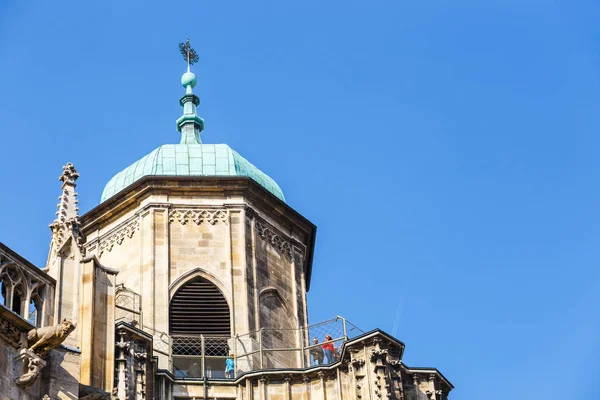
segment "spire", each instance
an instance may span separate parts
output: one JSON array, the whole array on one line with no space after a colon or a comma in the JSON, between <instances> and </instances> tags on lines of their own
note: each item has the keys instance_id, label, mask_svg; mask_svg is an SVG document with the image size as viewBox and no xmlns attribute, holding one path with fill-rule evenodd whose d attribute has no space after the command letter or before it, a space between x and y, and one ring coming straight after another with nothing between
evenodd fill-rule
<instances>
[{"instance_id":1,"label":"spire","mask_svg":"<svg viewBox=\"0 0 600 400\"><path fill-rule=\"evenodd\" d=\"M176 120L177 128L181 133L181 144L201 144L200 133L204 127L204 121L196 113L196 107L200 104L200 99L193 93L193 89L197 83L195 74L190 71L190 66L198 61L198 57L195 51L191 46L187 38L186 43L179 43L179 49L187 63L187 72L182 75L181 80L181 84L186 89L186 93L180 99L180 104L183 108L183 115Z\"/></svg>"},{"instance_id":2,"label":"spire","mask_svg":"<svg viewBox=\"0 0 600 400\"><path fill-rule=\"evenodd\" d=\"M67 238L71 233L76 239L80 239L79 228L79 221L77 193L75 191L76 184L79 174L74 167L72 163L67 163L63 168L63 172L58 179L63 182L62 187L62 193L59 197L58 209L56 213L56 218L49 226L52 232L52 236L51 247L53 247L55 252L58 252Z\"/></svg>"}]
</instances>

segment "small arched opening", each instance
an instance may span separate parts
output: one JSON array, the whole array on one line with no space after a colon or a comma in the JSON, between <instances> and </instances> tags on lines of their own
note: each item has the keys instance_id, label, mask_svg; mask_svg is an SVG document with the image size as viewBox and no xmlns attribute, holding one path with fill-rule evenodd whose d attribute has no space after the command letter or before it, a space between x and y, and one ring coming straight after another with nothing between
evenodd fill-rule
<instances>
[{"instance_id":1,"label":"small arched opening","mask_svg":"<svg viewBox=\"0 0 600 400\"><path fill-rule=\"evenodd\" d=\"M12 311L22 316L23 316L23 313L24 309L23 305L25 301L25 292L22 285L16 285L13 291L12 306Z\"/></svg>"},{"instance_id":2,"label":"small arched opening","mask_svg":"<svg viewBox=\"0 0 600 400\"><path fill-rule=\"evenodd\" d=\"M10 307L9 302L11 291L11 287L9 279L5 277L1 279L0 288L0 293L1 301L2 305L8 308Z\"/></svg>"},{"instance_id":3,"label":"small arched opening","mask_svg":"<svg viewBox=\"0 0 600 400\"><path fill-rule=\"evenodd\" d=\"M31 324L37 327L42 327L42 307L43 303L40 285L32 292L30 302L28 306L28 319Z\"/></svg>"},{"instance_id":4,"label":"small arched opening","mask_svg":"<svg viewBox=\"0 0 600 400\"><path fill-rule=\"evenodd\" d=\"M174 374L179 378L202 378L204 373L210 378L225 378L225 361L230 353L231 323L229 306L223 294L215 284L203 277L198 276L193 278L180 287L171 299L169 311L169 330L172 340L172 349Z\"/></svg>"}]
</instances>

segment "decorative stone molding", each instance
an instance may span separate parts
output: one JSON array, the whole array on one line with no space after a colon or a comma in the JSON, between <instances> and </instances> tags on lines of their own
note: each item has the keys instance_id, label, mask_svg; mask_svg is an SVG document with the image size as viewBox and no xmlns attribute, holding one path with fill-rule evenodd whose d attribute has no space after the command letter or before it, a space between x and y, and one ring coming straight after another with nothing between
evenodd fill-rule
<instances>
[{"instance_id":1,"label":"decorative stone molding","mask_svg":"<svg viewBox=\"0 0 600 400\"><path fill-rule=\"evenodd\" d=\"M0 337L5 341L11 345L16 348L20 347L21 336L22 334L21 330L15 326L9 321L0 316Z\"/></svg>"},{"instance_id":2,"label":"decorative stone molding","mask_svg":"<svg viewBox=\"0 0 600 400\"><path fill-rule=\"evenodd\" d=\"M370 353L371 359L372 361L376 361L377 359L386 357L388 353L387 349L372 349Z\"/></svg>"},{"instance_id":3,"label":"decorative stone molding","mask_svg":"<svg viewBox=\"0 0 600 400\"><path fill-rule=\"evenodd\" d=\"M192 222L198 225L202 224L203 222L207 222L212 225L216 225L218 223L222 223L226 225L228 222L228 212L225 210L199 209L174 209L169 212L169 221L171 222L179 221L183 226L189 222Z\"/></svg>"},{"instance_id":4,"label":"decorative stone molding","mask_svg":"<svg viewBox=\"0 0 600 400\"><path fill-rule=\"evenodd\" d=\"M363 359L355 359L351 361L353 368L358 369L365 365L365 360Z\"/></svg>"},{"instance_id":5,"label":"decorative stone molding","mask_svg":"<svg viewBox=\"0 0 600 400\"><path fill-rule=\"evenodd\" d=\"M290 261L292 260L292 247L289 241L281 236L280 234L274 233L276 232L265 224L257 220L256 220L255 224L255 228L260 237L268 242Z\"/></svg>"},{"instance_id":6,"label":"decorative stone molding","mask_svg":"<svg viewBox=\"0 0 600 400\"><path fill-rule=\"evenodd\" d=\"M99 253L101 255L106 251L111 252L115 245L121 245L126 238L132 238L136 231L140 230L140 223L138 218L136 218L130 222L113 234L104 239L100 240Z\"/></svg>"}]
</instances>

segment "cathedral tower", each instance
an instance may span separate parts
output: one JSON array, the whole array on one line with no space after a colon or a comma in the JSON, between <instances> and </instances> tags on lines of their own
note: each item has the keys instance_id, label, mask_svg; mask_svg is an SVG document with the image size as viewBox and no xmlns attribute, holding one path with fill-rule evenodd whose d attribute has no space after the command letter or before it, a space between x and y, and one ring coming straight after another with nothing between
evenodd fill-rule
<instances>
[{"instance_id":1,"label":"cathedral tower","mask_svg":"<svg viewBox=\"0 0 600 400\"><path fill-rule=\"evenodd\" d=\"M184 112L176 122L181 138L180 143L162 145L115 175L106 185L99 205L81 217L81 229L86 238L84 247L87 259L96 264L95 268L113 272L114 288L108 288L116 306L115 316L100 319L105 323L124 321L133 322L140 330L152 333L159 367L166 370L188 370L194 361L186 344L190 335L203 335L215 341L216 353L224 357L235 348L231 338L264 329L290 333L273 335L270 340L280 342L281 347L299 347L304 339L297 333L299 328L307 325L306 292L310 283L311 267L316 227L286 204L283 193L276 182L226 144L203 144L200 136L205 122L195 113L200 100L193 92L197 78L188 68L181 80L186 93L179 99ZM87 337L92 339L81 343L82 348L98 346L90 351L90 363L89 384L108 386L110 376L94 376L95 364L110 363L114 357L107 343L96 342L90 322ZM160 353L161 338L171 337L172 354ZM222 361L218 357L203 367L222 374ZM253 338L238 341L240 346L252 346ZM251 360L237 360L240 367ZM87 329L84 320L81 329Z\"/></svg>"}]
</instances>

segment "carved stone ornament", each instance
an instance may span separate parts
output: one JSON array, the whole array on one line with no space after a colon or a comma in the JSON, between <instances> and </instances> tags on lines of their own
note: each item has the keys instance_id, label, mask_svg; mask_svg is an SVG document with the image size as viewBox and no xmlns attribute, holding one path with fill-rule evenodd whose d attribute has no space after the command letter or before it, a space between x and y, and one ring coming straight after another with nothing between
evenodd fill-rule
<instances>
[{"instance_id":1,"label":"carved stone ornament","mask_svg":"<svg viewBox=\"0 0 600 400\"><path fill-rule=\"evenodd\" d=\"M245 207L245 212L246 218L251 219L252 219L256 216L256 212L253 208L249 207Z\"/></svg>"},{"instance_id":2,"label":"carved stone ornament","mask_svg":"<svg viewBox=\"0 0 600 400\"><path fill-rule=\"evenodd\" d=\"M144 351L140 351L142 352L134 352L134 358L139 361L143 363L144 362L145 362L147 357L147 353Z\"/></svg>"},{"instance_id":3,"label":"carved stone ornament","mask_svg":"<svg viewBox=\"0 0 600 400\"><path fill-rule=\"evenodd\" d=\"M21 387L27 387L31 385L36 381L40 374L41 370L46 364L44 360L36 354L27 349L21 349L20 353L14 360L18 367L25 369L26 367L26 372L14 379L15 384Z\"/></svg>"},{"instance_id":4,"label":"carved stone ornament","mask_svg":"<svg viewBox=\"0 0 600 400\"><path fill-rule=\"evenodd\" d=\"M1 317L0 318L0 336L7 342L11 345L17 348L20 346L21 335L21 331L9 321Z\"/></svg>"},{"instance_id":5,"label":"carved stone ornament","mask_svg":"<svg viewBox=\"0 0 600 400\"><path fill-rule=\"evenodd\" d=\"M169 219L171 223L177 221L184 225L191 221L197 225L203 224L201 223L206 222L212 225L219 223L227 224L228 220L228 216L227 211L221 210L199 209L174 209L169 212Z\"/></svg>"},{"instance_id":6,"label":"carved stone ornament","mask_svg":"<svg viewBox=\"0 0 600 400\"><path fill-rule=\"evenodd\" d=\"M74 185L76 180L78 179L80 175L79 174L75 169L73 164L69 162L64 166L63 167L63 172L59 178L59 180L65 183L69 184Z\"/></svg>"},{"instance_id":7,"label":"carved stone ornament","mask_svg":"<svg viewBox=\"0 0 600 400\"><path fill-rule=\"evenodd\" d=\"M63 319L62 323L55 326L33 329L29 331L27 336L28 342L29 350L42 358L51 350L59 346L68 336L71 332L75 329L76 325L67 319Z\"/></svg>"},{"instance_id":8,"label":"carved stone ornament","mask_svg":"<svg viewBox=\"0 0 600 400\"><path fill-rule=\"evenodd\" d=\"M352 365L355 369L359 369L360 368L365 364L365 360L363 359L355 359L351 361Z\"/></svg>"},{"instance_id":9,"label":"carved stone ornament","mask_svg":"<svg viewBox=\"0 0 600 400\"><path fill-rule=\"evenodd\" d=\"M107 238L101 240L99 248L99 254L102 255L106 251L111 252L115 245L121 245L126 238L132 238L136 231L138 231L140 226L139 218L137 218L129 223Z\"/></svg>"},{"instance_id":10,"label":"carved stone ornament","mask_svg":"<svg viewBox=\"0 0 600 400\"><path fill-rule=\"evenodd\" d=\"M383 357L387 356L388 352L386 349L382 349L376 350L377 349L372 349L370 353L371 357L372 362L373 361L381 357L383 358Z\"/></svg>"},{"instance_id":11,"label":"carved stone ornament","mask_svg":"<svg viewBox=\"0 0 600 400\"><path fill-rule=\"evenodd\" d=\"M292 247L289 241L283 238L278 234L276 233L266 225L262 223L257 220L255 223L256 230L260 237L268 242L290 261L292 260Z\"/></svg>"}]
</instances>

